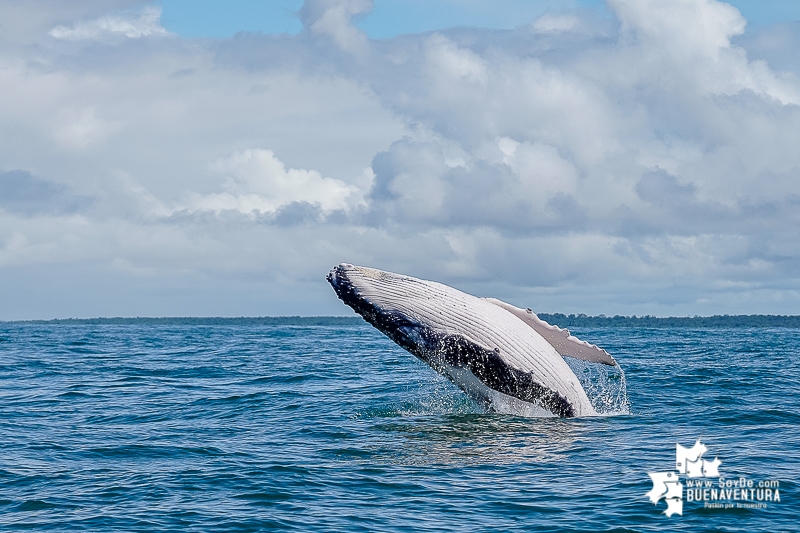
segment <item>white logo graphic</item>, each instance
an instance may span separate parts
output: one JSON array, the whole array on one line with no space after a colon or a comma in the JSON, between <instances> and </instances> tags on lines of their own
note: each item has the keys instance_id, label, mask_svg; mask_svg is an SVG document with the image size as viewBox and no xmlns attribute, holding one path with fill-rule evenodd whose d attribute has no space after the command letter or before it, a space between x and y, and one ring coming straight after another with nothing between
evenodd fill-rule
<instances>
[{"instance_id":1,"label":"white logo graphic","mask_svg":"<svg viewBox=\"0 0 800 533\"><path fill-rule=\"evenodd\" d=\"M755 480L742 476L727 479L720 476L719 468L722 463L717 457L712 461L702 458L709 449L698 439L692 448L686 448L676 443L675 471L647 473L653 482L653 487L646 495L655 506L663 498L668 506L664 512L668 518L674 514L683 515L683 501L701 503L705 509L729 509L733 508L766 509L770 504L781 502L780 481L775 479ZM682 483L681 475L685 476Z\"/></svg>"},{"instance_id":2,"label":"white logo graphic","mask_svg":"<svg viewBox=\"0 0 800 533\"><path fill-rule=\"evenodd\" d=\"M707 447L701 443L699 438L692 448L686 448L676 443L676 469L679 473L686 474L689 478L702 477L719 477L718 468L721 462L717 457L713 461L709 461L701 459L702 455L707 451Z\"/></svg>"},{"instance_id":3,"label":"white logo graphic","mask_svg":"<svg viewBox=\"0 0 800 533\"><path fill-rule=\"evenodd\" d=\"M663 497L667 504L667 508L664 512L669 518L674 514L683 515L683 492L684 486L680 481L679 474L684 474L689 478L704 478L719 477L718 468L722 462L716 457L712 462L702 459L708 448L698 440L692 448L686 448L676 443L676 472L656 472L648 473L653 483L653 488L646 494L655 506Z\"/></svg>"}]
</instances>

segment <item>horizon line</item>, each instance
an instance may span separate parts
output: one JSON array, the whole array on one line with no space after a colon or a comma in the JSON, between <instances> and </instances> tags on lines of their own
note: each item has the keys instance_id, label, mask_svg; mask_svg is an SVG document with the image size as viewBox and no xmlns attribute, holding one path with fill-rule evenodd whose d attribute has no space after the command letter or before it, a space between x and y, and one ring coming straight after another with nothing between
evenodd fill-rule
<instances>
[{"instance_id":1,"label":"horizon line","mask_svg":"<svg viewBox=\"0 0 800 533\"><path fill-rule=\"evenodd\" d=\"M629 325L652 326L755 327L785 327L800 328L800 315L758 314L743 315L673 316L662 317L650 315L621 315L607 316L603 314L596 315L555 313L536 313L542 320L561 327L588 326L624 326ZM0 320L0 324L9 325L39 324L92 325L158 324L181 323L185 325L213 325L223 323L244 325L248 324L283 325L340 325L363 322L363 318L358 315L280 315L276 316L152 316L68 318Z\"/></svg>"}]
</instances>

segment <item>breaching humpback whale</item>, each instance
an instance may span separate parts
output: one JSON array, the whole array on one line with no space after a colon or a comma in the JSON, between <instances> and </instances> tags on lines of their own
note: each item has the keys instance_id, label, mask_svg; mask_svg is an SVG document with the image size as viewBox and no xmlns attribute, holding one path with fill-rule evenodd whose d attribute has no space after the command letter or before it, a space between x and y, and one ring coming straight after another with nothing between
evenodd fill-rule
<instances>
[{"instance_id":1,"label":"breaching humpback whale","mask_svg":"<svg viewBox=\"0 0 800 533\"><path fill-rule=\"evenodd\" d=\"M476 401L497 412L539 416L577 417L597 415L579 381L562 356L567 356L610 365L617 363L605 350L572 337L567 330L552 326L541 320L529 309L521 309L493 298L478 298L442 284L370 268L343 263L331 269L327 277L338 297L377 329L450 380Z\"/></svg>"}]
</instances>

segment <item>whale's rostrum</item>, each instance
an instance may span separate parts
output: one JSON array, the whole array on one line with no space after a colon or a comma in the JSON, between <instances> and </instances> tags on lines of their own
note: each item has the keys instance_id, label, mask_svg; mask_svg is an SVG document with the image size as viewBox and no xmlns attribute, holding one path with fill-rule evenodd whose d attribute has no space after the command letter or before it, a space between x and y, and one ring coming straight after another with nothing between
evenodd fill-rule
<instances>
[{"instance_id":1,"label":"whale's rostrum","mask_svg":"<svg viewBox=\"0 0 800 533\"><path fill-rule=\"evenodd\" d=\"M563 355L611 365L617 364L605 350L572 337L568 331L547 324L529 310L517 308L499 300L474 297L443 284L370 268L342 263L331 270L327 277L339 298L380 331L449 379L476 401L497 412L536 416L552 416L569 417L597 415L577 377L563 359Z\"/></svg>"}]
</instances>

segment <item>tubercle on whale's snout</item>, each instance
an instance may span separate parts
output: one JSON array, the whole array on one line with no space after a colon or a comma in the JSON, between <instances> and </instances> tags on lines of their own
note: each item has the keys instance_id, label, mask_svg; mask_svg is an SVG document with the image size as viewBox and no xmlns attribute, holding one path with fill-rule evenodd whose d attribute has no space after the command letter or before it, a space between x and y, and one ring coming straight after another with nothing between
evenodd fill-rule
<instances>
[{"instance_id":1,"label":"tubercle on whale's snout","mask_svg":"<svg viewBox=\"0 0 800 533\"><path fill-rule=\"evenodd\" d=\"M346 263L341 263L330 270L325 279L329 282L337 296L342 302L356 310L355 302L360 299L356 288L348 275L347 270L353 266Z\"/></svg>"},{"instance_id":2,"label":"tubercle on whale's snout","mask_svg":"<svg viewBox=\"0 0 800 533\"><path fill-rule=\"evenodd\" d=\"M346 274L346 269L351 268L354 266L348 263L341 263L330 270L326 276L326 280L331 284L338 293L338 287L344 282L350 282Z\"/></svg>"},{"instance_id":3,"label":"tubercle on whale's snout","mask_svg":"<svg viewBox=\"0 0 800 533\"><path fill-rule=\"evenodd\" d=\"M327 275L326 278L331 285L339 299L344 303L352 308L357 312L363 316L363 309L361 309L364 305L363 299L359 296L358 292L347 274L347 268L353 266L346 263L341 263L333 268Z\"/></svg>"},{"instance_id":4,"label":"tubercle on whale's snout","mask_svg":"<svg viewBox=\"0 0 800 533\"><path fill-rule=\"evenodd\" d=\"M335 274L335 269L331 269L326 276L326 280L333 286L335 287L337 282Z\"/></svg>"}]
</instances>

